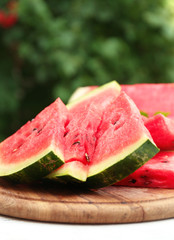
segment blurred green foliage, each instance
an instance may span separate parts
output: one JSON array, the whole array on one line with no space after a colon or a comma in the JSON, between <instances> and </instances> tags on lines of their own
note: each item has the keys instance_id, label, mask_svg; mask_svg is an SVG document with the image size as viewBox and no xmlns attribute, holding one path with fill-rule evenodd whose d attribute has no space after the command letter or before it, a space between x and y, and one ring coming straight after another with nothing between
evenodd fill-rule
<instances>
[{"instance_id":1,"label":"blurred green foliage","mask_svg":"<svg viewBox=\"0 0 174 240\"><path fill-rule=\"evenodd\" d=\"M72 1L64 0L36 0L17 0L17 8L18 20L16 24L10 28L4 28L0 26L0 140L2 140L17 129L29 119L32 119L39 111L50 103L58 96L66 103L66 102L73 90L79 86L92 85L99 85L115 79L120 83L130 84L144 82L174 82L174 6L171 0L116 0L118 1L108 0L104 1L98 0L76 0ZM3 0L0 4L0 9L6 11L8 0Z\"/></svg>"}]
</instances>

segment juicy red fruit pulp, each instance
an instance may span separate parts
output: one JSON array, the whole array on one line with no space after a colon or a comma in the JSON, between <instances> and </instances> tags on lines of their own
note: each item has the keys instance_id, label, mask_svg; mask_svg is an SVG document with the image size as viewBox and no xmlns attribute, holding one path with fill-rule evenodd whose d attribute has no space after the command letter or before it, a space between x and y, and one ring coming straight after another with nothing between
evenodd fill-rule
<instances>
[{"instance_id":1,"label":"juicy red fruit pulp","mask_svg":"<svg viewBox=\"0 0 174 240\"><path fill-rule=\"evenodd\" d=\"M14 163L21 162L30 158L40 153L46 149L52 144L54 148L59 147L63 155L64 149L64 141L63 143L64 127L67 120L68 112L65 106L59 98L47 108L46 108L36 116L33 120L29 121L14 134L2 142L0 146L0 158L4 160L5 163Z\"/></svg>"},{"instance_id":2,"label":"juicy red fruit pulp","mask_svg":"<svg viewBox=\"0 0 174 240\"><path fill-rule=\"evenodd\" d=\"M105 90L105 94L103 97L103 93L99 93L97 96L93 96L92 99L88 99L81 104L78 104L69 109L69 123L66 127L65 138L65 161L68 162L75 161L79 161L86 165L90 163L93 158L93 156L96 146L97 139L96 136L100 125L102 120L103 114L109 104L113 102L118 96L119 92L114 89L110 88L107 90Z\"/></svg>"}]
</instances>

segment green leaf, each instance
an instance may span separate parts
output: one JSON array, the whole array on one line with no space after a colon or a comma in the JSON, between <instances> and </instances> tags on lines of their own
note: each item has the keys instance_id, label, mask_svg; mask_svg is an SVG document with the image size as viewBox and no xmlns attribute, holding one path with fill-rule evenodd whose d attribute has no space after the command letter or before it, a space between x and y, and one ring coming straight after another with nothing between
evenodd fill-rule
<instances>
[{"instance_id":1,"label":"green leaf","mask_svg":"<svg viewBox=\"0 0 174 240\"><path fill-rule=\"evenodd\" d=\"M149 114L143 111L140 111L140 113L142 116L149 117L148 115Z\"/></svg>"},{"instance_id":2,"label":"green leaf","mask_svg":"<svg viewBox=\"0 0 174 240\"><path fill-rule=\"evenodd\" d=\"M154 116L158 114L161 114L165 116L166 117L170 115L170 112L164 112L158 111L154 113Z\"/></svg>"}]
</instances>

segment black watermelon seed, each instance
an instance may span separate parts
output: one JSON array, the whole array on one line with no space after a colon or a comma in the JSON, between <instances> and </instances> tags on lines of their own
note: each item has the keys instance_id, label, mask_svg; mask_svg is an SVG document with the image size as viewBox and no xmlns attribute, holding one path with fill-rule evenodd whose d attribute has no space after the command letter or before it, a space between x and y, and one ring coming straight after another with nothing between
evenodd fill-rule
<instances>
[{"instance_id":1,"label":"black watermelon seed","mask_svg":"<svg viewBox=\"0 0 174 240\"><path fill-rule=\"evenodd\" d=\"M43 130L41 129L37 131L39 132L37 133L39 133Z\"/></svg>"},{"instance_id":2,"label":"black watermelon seed","mask_svg":"<svg viewBox=\"0 0 174 240\"><path fill-rule=\"evenodd\" d=\"M73 145L80 144L80 141L77 141L72 144Z\"/></svg>"},{"instance_id":3,"label":"black watermelon seed","mask_svg":"<svg viewBox=\"0 0 174 240\"><path fill-rule=\"evenodd\" d=\"M64 135L64 137L69 133L67 132L65 132Z\"/></svg>"},{"instance_id":4,"label":"black watermelon seed","mask_svg":"<svg viewBox=\"0 0 174 240\"><path fill-rule=\"evenodd\" d=\"M32 132L33 131L36 131L37 129L38 128L33 128Z\"/></svg>"},{"instance_id":5,"label":"black watermelon seed","mask_svg":"<svg viewBox=\"0 0 174 240\"><path fill-rule=\"evenodd\" d=\"M135 182L136 184L136 179L132 179L130 180L128 181L134 184Z\"/></svg>"}]
</instances>

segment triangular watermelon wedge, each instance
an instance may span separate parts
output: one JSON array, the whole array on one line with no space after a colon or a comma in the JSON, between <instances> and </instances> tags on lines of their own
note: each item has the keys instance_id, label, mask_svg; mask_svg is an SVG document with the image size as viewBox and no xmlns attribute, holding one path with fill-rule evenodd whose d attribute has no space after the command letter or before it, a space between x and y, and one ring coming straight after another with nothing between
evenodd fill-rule
<instances>
[{"instance_id":1,"label":"triangular watermelon wedge","mask_svg":"<svg viewBox=\"0 0 174 240\"><path fill-rule=\"evenodd\" d=\"M116 185L122 186L137 187L160 188L174 188L174 151L161 151L145 164L127 177L121 181L115 184Z\"/></svg>"},{"instance_id":2,"label":"triangular watermelon wedge","mask_svg":"<svg viewBox=\"0 0 174 240\"><path fill-rule=\"evenodd\" d=\"M57 99L56 101L46 108L36 116L33 120L29 121L15 133L9 137L0 144L0 176L7 176L10 178L18 181L18 180L27 182L31 180L35 180L45 176L58 167L64 163L64 137L63 139L65 125L66 125L68 115L68 111L66 107L60 99Z\"/></svg>"},{"instance_id":3,"label":"triangular watermelon wedge","mask_svg":"<svg viewBox=\"0 0 174 240\"><path fill-rule=\"evenodd\" d=\"M174 119L168 118L161 114L158 114L149 118L144 118L144 123L146 127L149 131L155 143L160 150L174 150Z\"/></svg>"},{"instance_id":4,"label":"triangular watermelon wedge","mask_svg":"<svg viewBox=\"0 0 174 240\"><path fill-rule=\"evenodd\" d=\"M174 83L148 83L141 84L125 85L121 85L123 91L125 91L131 98L135 103L140 111L147 113L149 117L151 117L157 112L163 112L168 113L168 117L173 118L174 118L174 103L173 99L174 95Z\"/></svg>"}]
</instances>

